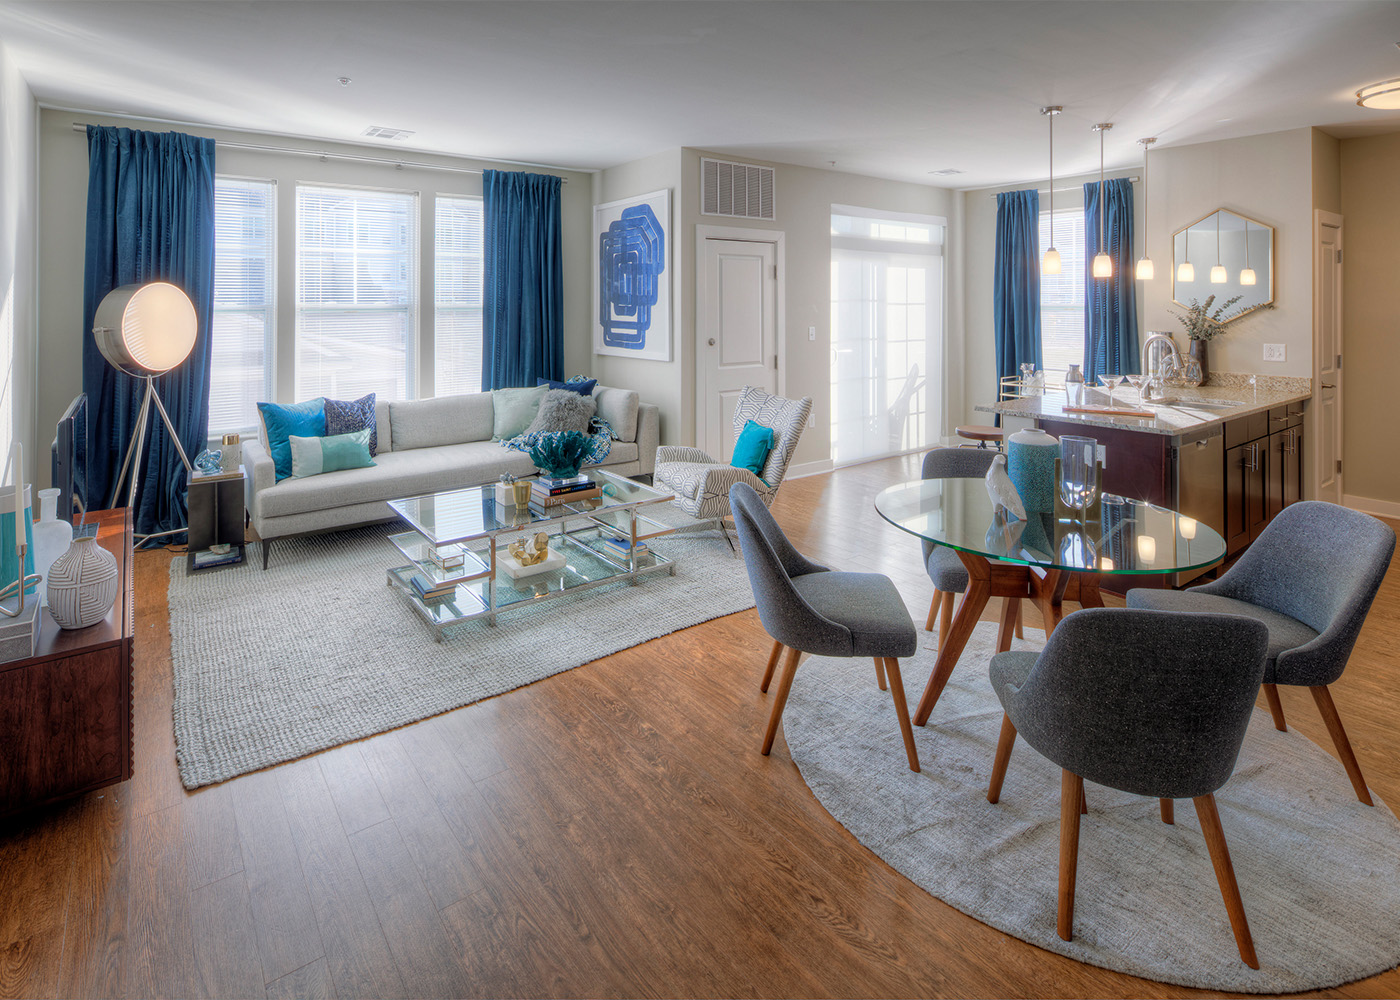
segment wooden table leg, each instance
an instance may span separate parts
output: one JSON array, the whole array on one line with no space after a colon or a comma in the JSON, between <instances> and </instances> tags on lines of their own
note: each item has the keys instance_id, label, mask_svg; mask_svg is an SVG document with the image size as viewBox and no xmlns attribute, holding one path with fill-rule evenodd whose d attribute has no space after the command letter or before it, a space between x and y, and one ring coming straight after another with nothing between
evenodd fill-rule
<instances>
[{"instance_id":1,"label":"wooden table leg","mask_svg":"<svg viewBox=\"0 0 1400 1000\"><path fill-rule=\"evenodd\" d=\"M1002 616L998 635L997 652L1003 652L1010 649L1012 639L1019 617L1021 602L1020 598L1002 597L1003 605Z\"/></svg>"},{"instance_id":2,"label":"wooden table leg","mask_svg":"<svg viewBox=\"0 0 1400 1000\"><path fill-rule=\"evenodd\" d=\"M1040 611L1047 640L1063 616L1062 603L1071 577L1070 573L1057 570L1029 570L1028 576L1030 598Z\"/></svg>"},{"instance_id":3,"label":"wooden table leg","mask_svg":"<svg viewBox=\"0 0 1400 1000\"><path fill-rule=\"evenodd\" d=\"M960 557L969 573L969 585L949 630L941 635L942 641L935 665L918 704L913 722L922 726L926 723L983 611L990 596L990 565L987 559L959 551Z\"/></svg>"}]
</instances>

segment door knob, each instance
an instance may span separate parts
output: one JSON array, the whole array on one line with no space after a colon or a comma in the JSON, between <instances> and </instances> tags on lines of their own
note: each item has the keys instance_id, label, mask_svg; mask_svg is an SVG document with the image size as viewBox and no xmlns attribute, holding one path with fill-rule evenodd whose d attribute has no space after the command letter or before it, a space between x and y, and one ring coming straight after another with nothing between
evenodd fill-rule
<instances>
[{"instance_id":1,"label":"door knob","mask_svg":"<svg viewBox=\"0 0 1400 1000\"><path fill-rule=\"evenodd\" d=\"M716 346L716 338L708 338L708 346Z\"/></svg>"},{"instance_id":2,"label":"door knob","mask_svg":"<svg viewBox=\"0 0 1400 1000\"><path fill-rule=\"evenodd\" d=\"M1332 384L1323 383L1320 388L1327 389L1334 389L1336 385Z\"/></svg>"}]
</instances>

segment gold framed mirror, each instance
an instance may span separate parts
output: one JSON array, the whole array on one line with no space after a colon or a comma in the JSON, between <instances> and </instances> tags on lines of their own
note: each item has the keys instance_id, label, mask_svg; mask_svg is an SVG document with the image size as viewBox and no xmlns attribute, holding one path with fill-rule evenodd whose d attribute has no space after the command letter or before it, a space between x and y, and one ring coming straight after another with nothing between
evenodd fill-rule
<instances>
[{"instance_id":1,"label":"gold framed mirror","mask_svg":"<svg viewBox=\"0 0 1400 1000\"><path fill-rule=\"evenodd\" d=\"M1216 296L1211 312L1236 295L1241 297L1228 311L1222 322L1230 322L1274 302L1274 227L1221 208L1175 232L1173 238L1173 302L1188 309L1193 298L1203 303L1209 295Z\"/></svg>"}]
</instances>

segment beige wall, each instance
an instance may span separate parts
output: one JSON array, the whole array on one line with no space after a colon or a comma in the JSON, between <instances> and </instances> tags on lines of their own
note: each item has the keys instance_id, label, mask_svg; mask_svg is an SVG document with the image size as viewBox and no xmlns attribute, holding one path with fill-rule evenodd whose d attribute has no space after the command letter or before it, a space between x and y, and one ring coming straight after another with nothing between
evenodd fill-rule
<instances>
[{"instance_id":1,"label":"beige wall","mask_svg":"<svg viewBox=\"0 0 1400 1000\"><path fill-rule=\"evenodd\" d=\"M434 198L438 195L481 195L481 173L407 166L400 171L392 165L331 158L324 162L306 154L237 149L221 145L216 152L217 173L277 181L278 246L274 398L290 402L294 394L295 260L295 190L297 182L326 183L414 191L420 198L420 251L418 396L432 396ZM81 390L82 311L87 163L86 137L72 129L74 121L166 130L167 125L48 110L40 115L39 156L43 165L39 202L43 236L39 290L39 429L52 428L67 402ZM590 312L590 271L586 265L591 241L592 181L588 173L540 170L564 176L561 213L564 266L565 371L588 372L591 362L588 319ZM181 126L181 130L228 141L384 156L384 150ZM405 152L405 159L475 170L500 164Z\"/></svg>"},{"instance_id":2,"label":"beige wall","mask_svg":"<svg viewBox=\"0 0 1400 1000\"><path fill-rule=\"evenodd\" d=\"M1344 321L1343 375L1344 485L1348 496L1400 505L1400 465L1393 460L1394 446L1388 429L1393 419L1396 388L1400 383L1400 283L1395 279L1400 267L1400 193L1395 180L1400 176L1400 133L1341 140L1340 144L1341 212L1344 217L1343 311Z\"/></svg>"},{"instance_id":3,"label":"beige wall","mask_svg":"<svg viewBox=\"0 0 1400 1000\"><path fill-rule=\"evenodd\" d=\"M1340 141L1314 127L1311 131L1312 147L1312 165L1313 209L1335 213L1341 213Z\"/></svg>"},{"instance_id":4,"label":"beige wall","mask_svg":"<svg viewBox=\"0 0 1400 1000\"><path fill-rule=\"evenodd\" d=\"M12 443L17 440L24 444L24 480L46 486L49 479L48 436L35 433L35 273L34 261L37 233L34 211L36 176L36 112L34 96L0 43L0 462L5 480L13 482L11 463Z\"/></svg>"}]
</instances>

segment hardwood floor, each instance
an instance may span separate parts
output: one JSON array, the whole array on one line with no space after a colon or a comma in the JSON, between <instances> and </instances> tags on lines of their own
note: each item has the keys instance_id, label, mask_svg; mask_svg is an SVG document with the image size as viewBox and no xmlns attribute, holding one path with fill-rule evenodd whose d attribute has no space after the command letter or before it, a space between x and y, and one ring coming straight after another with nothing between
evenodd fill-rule
<instances>
[{"instance_id":1,"label":"hardwood floor","mask_svg":"<svg viewBox=\"0 0 1400 1000\"><path fill-rule=\"evenodd\" d=\"M752 610L685 630L474 706L193 793L181 789L174 760L165 552L137 554L136 773L132 780L0 827L0 996L358 997L525 996L1178 996L1191 992L1086 966L1011 939L929 896L866 851L821 808L803 783L780 736L769 758L758 754L771 702L758 688L771 645ZM895 579L916 622L924 621L932 593L915 541L877 519L871 498L887 484L917 477L917 461L899 458L784 484L774 513L803 551L836 567L883 572ZM1393 567L1334 697L1370 786L1386 802L1400 801L1400 739L1394 728L1400 682L1400 570ZM1288 723L1332 753L1331 741L1307 690L1279 689ZM1398 995L1400 974L1395 971L1333 991L1338 996ZM1046 896L1056 892L1056 858L1045 859ZM913 698L926 678L905 678Z\"/></svg>"}]
</instances>

